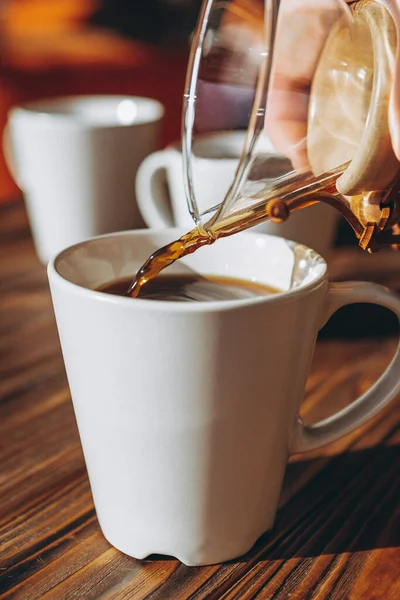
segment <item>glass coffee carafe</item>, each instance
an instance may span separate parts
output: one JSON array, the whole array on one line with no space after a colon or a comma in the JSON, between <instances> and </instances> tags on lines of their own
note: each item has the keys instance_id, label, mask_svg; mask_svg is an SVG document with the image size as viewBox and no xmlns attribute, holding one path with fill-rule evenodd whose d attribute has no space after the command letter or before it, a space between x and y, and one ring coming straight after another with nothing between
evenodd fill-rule
<instances>
[{"instance_id":1,"label":"glass coffee carafe","mask_svg":"<svg viewBox=\"0 0 400 600\"><path fill-rule=\"evenodd\" d=\"M268 220L282 224L294 211L322 201L337 209L351 225L362 249L372 252L385 245L400 246L400 166L391 142L400 133L393 118L391 97L393 86L397 39L395 23L385 7L375 0L363 0L350 4L336 0L205 0L194 37L188 68L183 116L182 148L187 204L195 225L191 231L152 254L139 270L126 294L137 297L142 286L172 263L204 246ZM197 136L219 131L230 132L236 140L242 136L242 150L234 178L226 196L199 209L192 166Z\"/></svg>"},{"instance_id":2,"label":"glass coffee carafe","mask_svg":"<svg viewBox=\"0 0 400 600\"><path fill-rule=\"evenodd\" d=\"M338 0L205 0L193 40L185 92L182 145L188 208L199 231L212 238L230 234L270 219L276 222L286 221L292 211L320 202L328 203L341 212L351 225L363 249L373 251L384 245L398 243L397 224L400 219L398 188L400 164L392 148L390 102L397 44L395 23L385 6L374 0L363 0L349 4ZM243 131L243 147L234 179L228 192L219 204L198 208L191 165L197 136L216 131Z\"/></svg>"}]
</instances>

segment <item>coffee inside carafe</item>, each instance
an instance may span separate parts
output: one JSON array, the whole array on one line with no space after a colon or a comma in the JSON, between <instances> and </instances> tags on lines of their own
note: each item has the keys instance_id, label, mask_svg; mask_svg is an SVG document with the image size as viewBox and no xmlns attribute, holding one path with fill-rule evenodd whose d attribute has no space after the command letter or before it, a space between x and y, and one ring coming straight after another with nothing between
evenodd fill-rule
<instances>
[{"instance_id":1,"label":"coffee inside carafe","mask_svg":"<svg viewBox=\"0 0 400 600\"><path fill-rule=\"evenodd\" d=\"M256 297L263 297L278 293L280 291L267 285L248 280L219 276L194 274L160 275L147 282L141 292L141 299L169 302L216 302L248 299ZM110 294L124 296L127 288L130 283L129 279L125 278L109 282L97 290Z\"/></svg>"}]
</instances>

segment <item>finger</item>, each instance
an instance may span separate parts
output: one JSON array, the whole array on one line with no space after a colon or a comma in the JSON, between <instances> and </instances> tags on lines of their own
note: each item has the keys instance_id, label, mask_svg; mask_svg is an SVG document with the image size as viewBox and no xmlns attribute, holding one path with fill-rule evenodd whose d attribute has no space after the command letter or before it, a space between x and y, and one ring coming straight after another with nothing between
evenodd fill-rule
<instances>
[{"instance_id":1,"label":"finger","mask_svg":"<svg viewBox=\"0 0 400 600\"><path fill-rule=\"evenodd\" d=\"M400 57L399 42L398 45L394 65L393 81L389 106L389 128L391 136L393 150L398 160L400 160ZM400 40L400 0L382 0L381 2L388 10L396 26L397 39Z\"/></svg>"},{"instance_id":2,"label":"finger","mask_svg":"<svg viewBox=\"0 0 400 600\"><path fill-rule=\"evenodd\" d=\"M306 144L309 100L311 84L321 52L333 23L349 11L342 0L321 0L317 3L313 0L282 0L280 8L274 54L274 59L266 115L266 131L276 149L290 159L296 169L308 167Z\"/></svg>"}]
</instances>

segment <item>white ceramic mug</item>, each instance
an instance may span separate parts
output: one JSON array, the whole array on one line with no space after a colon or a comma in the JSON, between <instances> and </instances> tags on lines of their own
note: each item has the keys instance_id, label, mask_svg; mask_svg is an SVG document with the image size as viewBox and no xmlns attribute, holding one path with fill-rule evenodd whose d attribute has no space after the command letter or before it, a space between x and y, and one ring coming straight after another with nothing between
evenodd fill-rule
<instances>
[{"instance_id":1,"label":"white ceramic mug","mask_svg":"<svg viewBox=\"0 0 400 600\"><path fill-rule=\"evenodd\" d=\"M194 225L187 207L183 178L182 154L180 148L180 144L176 143L147 157L139 167L136 179L136 196L140 211L148 227L153 228L161 228L177 226L189 229ZM192 163L194 189L197 203L201 212L221 202L225 196L233 180L244 141L245 132L239 131L197 135L194 144L194 157ZM278 224L267 222L255 227L254 231L284 237L306 245L314 249L327 259L334 242L339 216L335 209L321 203L311 206L304 210L293 213L286 223ZM265 151L276 154L268 140L264 139Z\"/></svg>"},{"instance_id":2,"label":"white ceramic mug","mask_svg":"<svg viewBox=\"0 0 400 600\"><path fill-rule=\"evenodd\" d=\"M24 194L38 257L45 263L63 248L98 234L144 226L135 198L135 180L137 168L145 157L156 150L160 142L161 126L164 110L161 104L154 100L146 98L118 96L87 96L37 101L11 110L3 146L10 170Z\"/></svg>"},{"instance_id":3,"label":"white ceramic mug","mask_svg":"<svg viewBox=\"0 0 400 600\"><path fill-rule=\"evenodd\" d=\"M136 180L136 194L139 208L147 225L152 228L161 228L179 226L190 228L194 225L187 207L183 176L182 156L179 142L147 157L139 167ZM197 136L195 144L195 150L196 156L193 161L193 179L197 202L201 212L221 202L232 183L243 143L244 132L225 132Z\"/></svg>"},{"instance_id":4,"label":"white ceramic mug","mask_svg":"<svg viewBox=\"0 0 400 600\"><path fill-rule=\"evenodd\" d=\"M100 237L63 251L47 268L66 369L99 522L106 538L118 549L139 559L155 553L174 555L189 566L227 561L248 551L261 534L272 527L289 454L314 449L347 434L378 412L400 389L400 358L399 347L389 367L374 385L349 406L323 422L305 427L298 417L318 330L336 310L347 304L359 302L373 303L389 308L400 318L400 298L383 287L372 283L329 283L326 262L314 251L273 236L254 233L241 233L202 249L172 266L168 272L211 274L261 282L284 291L275 295L230 301L190 303L153 301L113 296L93 290L111 280L132 275L152 251L176 238L184 230L143 230Z\"/></svg>"}]
</instances>

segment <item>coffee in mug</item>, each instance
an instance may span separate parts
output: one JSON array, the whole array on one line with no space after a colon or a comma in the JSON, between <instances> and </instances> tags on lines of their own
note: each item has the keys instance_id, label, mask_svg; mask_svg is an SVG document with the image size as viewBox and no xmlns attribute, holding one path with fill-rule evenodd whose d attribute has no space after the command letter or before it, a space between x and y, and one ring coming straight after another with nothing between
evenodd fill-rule
<instances>
[{"instance_id":1,"label":"coffee in mug","mask_svg":"<svg viewBox=\"0 0 400 600\"><path fill-rule=\"evenodd\" d=\"M141 290L140 299L182 302L208 302L236 300L260 296L264 297L280 291L264 284L246 280L227 277L219 277L207 275L194 274L190 275L161 275L149 281ZM131 278L124 278L109 282L99 287L97 291L124 297L131 283Z\"/></svg>"}]
</instances>

